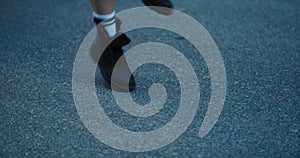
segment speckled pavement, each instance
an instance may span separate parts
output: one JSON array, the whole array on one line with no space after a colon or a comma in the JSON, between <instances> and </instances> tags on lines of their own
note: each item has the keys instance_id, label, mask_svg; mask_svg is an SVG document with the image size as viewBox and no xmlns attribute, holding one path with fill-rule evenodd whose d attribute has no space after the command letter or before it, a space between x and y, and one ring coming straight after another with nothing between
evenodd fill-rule
<instances>
[{"instance_id":1,"label":"speckled pavement","mask_svg":"<svg viewBox=\"0 0 300 158\"><path fill-rule=\"evenodd\" d=\"M197 114L190 127L174 142L158 150L141 153L134 153L122 151L109 147L98 140L86 129L77 112L74 103L72 93L72 70L75 57L80 44L86 35L93 26L89 1L32 0L22 1L1 0L0 5L1 21L0 32L0 71L1 97L0 116L1 126L0 157L156 157L300 157L300 127L299 123L300 117L300 59L299 55L300 49L300 2L296 0L266 0L262 1L254 0L201 1L197 0L182 1L174 0L175 8L191 16L197 20L209 31L219 48L225 64L228 84L226 99L222 113L215 126L205 138L198 138L198 131L207 109L210 95L210 79L207 67L203 59L190 43L176 34L158 29L145 29L133 31L128 33L133 41L126 49L143 42L152 41L162 42L173 46L184 54L195 68L200 85L201 93L200 105ZM175 77L165 66L149 64L141 67L135 72L138 83L138 90L131 94L137 103L144 104L150 101L147 90L152 83L159 82L165 85L168 93L167 103L163 109L154 117L143 119L133 117L123 112L113 103L110 90L106 88L105 84L98 71L96 74L96 89L99 100L104 102L104 109L113 122L124 128L134 131L146 131L159 128L169 121L176 112L178 105L179 85ZM118 11L144 5L140 2L124 1L118 0L116 5Z\"/></svg>"}]
</instances>

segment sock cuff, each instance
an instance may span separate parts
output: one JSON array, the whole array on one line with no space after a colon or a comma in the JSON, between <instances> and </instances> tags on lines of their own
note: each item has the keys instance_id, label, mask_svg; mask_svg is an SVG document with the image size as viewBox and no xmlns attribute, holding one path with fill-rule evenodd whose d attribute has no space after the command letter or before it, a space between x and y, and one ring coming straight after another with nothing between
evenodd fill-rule
<instances>
[{"instance_id":1,"label":"sock cuff","mask_svg":"<svg viewBox=\"0 0 300 158\"><path fill-rule=\"evenodd\" d=\"M94 17L93 21L94 21L96 25L97 25L102 22L102 25L105 26L110 25L116 22L115 17L113 17L109 19L104 20L100 20Z\"/></svg>"},{"instance_id":2,"label":"sock cuff","mask_svg":"<svg viewBox=\"0 0 300 158\"><path fill-rule=\"evenodd\" d=\"M95 12L92 13L92 15L93 15L95 19L100 20L104 20L112 18L115 16L115 11L111 12L113 13L102 15L103 14L98 14Z\"/></svg>"},{"instance_id":3,"label":"sock cuff","mask_svg":"<svg viewBox=\"0 0 300 158\"><path fill-rule=\"evenodd\" d=\"M103 26L107 26L115 23L116 22L115 18L110 18L112 19L103 20L102 23Z\"/></svg>"}]
</instances>

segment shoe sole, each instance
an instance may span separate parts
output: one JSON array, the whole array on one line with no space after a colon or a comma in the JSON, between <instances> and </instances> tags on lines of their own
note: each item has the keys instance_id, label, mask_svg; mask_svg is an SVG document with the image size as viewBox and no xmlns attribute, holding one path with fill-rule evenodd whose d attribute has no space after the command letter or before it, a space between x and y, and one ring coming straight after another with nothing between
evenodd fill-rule
<instances>
[{"instance_id":1,"label":"shoe sole","mask_svg":"<svg viewBox=\"0 0 300 158\"><path fill-rule=\"evenodd\" d=\"M101 73L104 79L111 85L111 89L116 91L123 92L131 92L135 90L135 86L133 87L129 87L131 86L125 87L120 85L115 82L112 81L105 76L102 72L101 70Z\"/></svg>"},{"instance_id":2,"label":"shoe sole","mask_svg":"<svg viewBox=\"0 0 300 158\"><path fill-rule=\"evenodd\" d=\"M146 1L147 0L142 0L144 4L150 8L152 10L157 12L158 13L166 15L170 15L172 13L172 9L174 8L160 7L162 6L156 6L150 2Z\"/></svg>"}]
</instances>

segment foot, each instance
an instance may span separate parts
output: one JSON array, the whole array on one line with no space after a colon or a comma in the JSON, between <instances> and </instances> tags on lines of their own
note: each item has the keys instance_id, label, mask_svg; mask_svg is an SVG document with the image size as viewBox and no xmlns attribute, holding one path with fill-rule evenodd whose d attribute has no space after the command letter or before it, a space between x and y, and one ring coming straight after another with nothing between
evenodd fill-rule
<instances>
[{"instance_id":1,"label":"foot","mask_svg":"<svg viewBox=\"0 0 300 158\"><path fill-rule=\"evenodd\" d=\"M168 15L172 13L173 5L171 1L169 0L142 0L143 3L147 6L149 6L149 8L161 14Z\"/></svg>"},{"instance_id":2,"label":"foot","mask_svg":"<svg viewBox=\"0 0 300 158\"><path fill-rule=\"evenodd\" d=\"M122 47L129 44L131 40L124 34L122 33L117 34L115 37L111 38L106 35L102 28L98 29L98 35L96 39L91 48L91 54L94 59L98 59L98 66L104 79L110 84L112 89L117 91L126 92L135 90L136 84L133 76L128 66L126 59L125 59ZM111 43L105 48L103 48L106 43ZM103 52L101 56L100 56L99 52ZM118 61L118 65L116 68L115 66ZM97 26L98 28L102 26ZM101 46L102 43L102 48Z\"/></svg>"}]
</instances>

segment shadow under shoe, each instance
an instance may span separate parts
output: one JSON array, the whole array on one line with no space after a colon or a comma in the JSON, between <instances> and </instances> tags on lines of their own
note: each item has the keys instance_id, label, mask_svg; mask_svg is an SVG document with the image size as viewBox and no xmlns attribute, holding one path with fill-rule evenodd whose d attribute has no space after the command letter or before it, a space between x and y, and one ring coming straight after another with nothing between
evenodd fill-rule
<instances>
[{"instance_id":1,"label":"shadow under shoe","mask_svg":"<svg viewBox=\"0 0 300 158\"><path fill-rule=\"evenodd\" d=\"M151 9L155 11L160 14L167 15L168 15L172 14L173 6L172 2L169 0L142 0L143 3Z\"/></svg>"},{"instance_id":2,"label":"shadow under shoe","mask_svg":"<svg viewBox=\"0 0 300 158\"><path fill-rule=\"evenodd\" d=\"M129 68L126 59L125 59L122 47L129 44L132 41L123 33L118 33L115 37L111 38L107 35L101 25L97 25L98 34L91 48L90 52L92 57L94 61L98 63L98 66L104 79L110 84L112 89L118 91L122 92L126 92L133 91L136 86L135 80L130 69ZM119 30L120 23L117 19L117 29ZM118 61L118 65L116 68L114 67ZM114 76L113 74L114 71Z\"/></svg>"}]
</instances>

